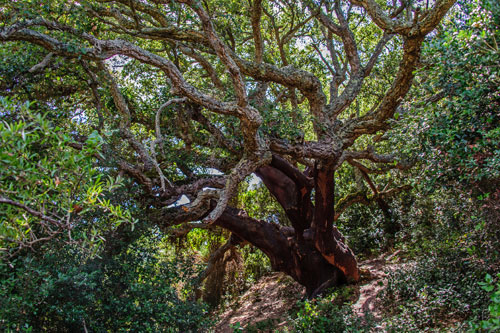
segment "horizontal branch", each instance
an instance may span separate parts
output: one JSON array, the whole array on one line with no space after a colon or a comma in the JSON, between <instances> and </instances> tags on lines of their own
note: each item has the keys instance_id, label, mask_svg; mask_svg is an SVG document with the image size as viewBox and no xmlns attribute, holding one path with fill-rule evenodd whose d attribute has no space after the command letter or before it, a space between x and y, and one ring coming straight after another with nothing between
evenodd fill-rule
<instances>
[{"instance_id":1,"label":"horizontal branch","mask_svg":"<svg viewBox=\"0 0 500 333\"><path fill-rule=\"evenodd\" d=\"M351 165L368 174L385 174L389 171L393 169L406 170L410 168L412 164L400 164L402 163L391 164L379 169L375 169L367 167L361 163L353 159L347 159L347 162Z\"/></svg>"},{"instance_id":2,"label":"horizontal branch","mask_svg":"<svg viewBox=\"0 0 500 333\"><path fill-rule=\"evenodd\" d=\"M175 89L181 94L187 97L194 102L203 106L211 111L223 114L238 115L238 107L236 103L232 102L221 102L212 97L201 92L191 85L186 82L178 68L168 59L152 53L126 41L120 40L101 40L91 37L93 48L83 47L78 50L68 44L46 35L29 29L24 29L11 33L9 27L5 27L0 33L0 41L25 41L33 43L43 47L53 53L70 58L77 58L81 57L90 60L101 61L119 54L133 58L141 62L158 68L162 70L166 73Z\"/></svg>"},{"instance_id":3,"label":"horizontal branch","mask_svg":"<svg viewBox=\"0 0 500 333\"><path fill-rule=\"evenodd\" d=\"M171 226L193 221L198 221L204 218L211 210L211 201L219 198L220 194L220 190L204 190L199 192L195 200L191 203L184 205L159 209L154 209L148 213L148 217L152 222L164 229L171 227Z\"/></svg>"},{"instance_id":4,"label":"horizontal branch","mask_svg":"<svg viewBox=\"0 0 500 333\"><path fill-rule=\"evenodd\" d=\"M382 199L388 198L394 195L403 191L407 191L411 189L411 185L404 185L402 186L396 187L388 190L382 191L370 196L364 191L360 191L355 193L350 194L343 198L338 201L335 207L335 220L337 220L345 210L355 204L360 203L365 205L369 205L370 203L377 202L377 200Z\"/></svg>"},{"instance_id":5,"label":"horizontal branch","mask_svg":"<svg viewBox=\"0 0 500 333\"><path fill-rule=\"evenodd\" d=\"M0 196L0 204L6 204L20 208L27 212L31 215L41 219L55 225L59 227L63 226L63 223L60 221L52 218L46 215L41 212L31 208L28 206L17 201L12 200L8 198Z\"/></svg>"},{"instance_id":6,"label":"horizontal branch","mask_svg":"<svg viewBox=\"0 0 500 333\"><path fill-rule=\"evenodd\" d=\"M341 148L340 143L334 142L329 142L325 140L320 142L312 141L296 144L288 142L284 140L276 139L270 139L270 150L280 155L289 155L297 159L312 158L328 161L337 160L340 155Z\"/></svg>"}]
</instances>

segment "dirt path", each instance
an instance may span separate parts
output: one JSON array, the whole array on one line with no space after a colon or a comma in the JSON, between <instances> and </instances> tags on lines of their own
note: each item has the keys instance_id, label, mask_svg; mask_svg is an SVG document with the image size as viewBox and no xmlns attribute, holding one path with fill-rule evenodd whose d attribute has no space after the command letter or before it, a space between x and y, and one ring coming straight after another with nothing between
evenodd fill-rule
<instances>
[{"instance_id":1,"label":"dirt path","mask_svg":"<svg viewBox=\"0 0 500 333\"><path fill-rule=\"evenodd\" d=\"M262 327L266 326L266 320L268 324L279 328L286 324L287 314L297 301L303 298L305 294L305 288L294 281L289 277L282 273L274 273L262 278L232 304L221 314L219 322L216 327L215 332L219 333L228 333L234 331L229 327L239 323L241 327L245 327L249 324Z\"/></svg>"},{"instance_id":2,"label":"dirt path","mask_svg":"<svg viewBox=\"0 0 500 333\"><path fill-rule=\"evenodd\" d=\"M224 311L221 315L215 331L225 333L234 332L231 327L238 323L245 328L248 324L265 326L266 322L275 328L285 327L288 313L298 300L303 299L305 293L304 288L287 276L281 273L274 273L261 279ZM359 297L352 306L354 313L361 317L368 313L378 322L383 318L380 293L387 286L386 272L398 269L404 265L396 261L398 252L391 255L384 255L377 258L361 262L360 267L362 279L359 285Z\"/></svg>"}]
</instances>

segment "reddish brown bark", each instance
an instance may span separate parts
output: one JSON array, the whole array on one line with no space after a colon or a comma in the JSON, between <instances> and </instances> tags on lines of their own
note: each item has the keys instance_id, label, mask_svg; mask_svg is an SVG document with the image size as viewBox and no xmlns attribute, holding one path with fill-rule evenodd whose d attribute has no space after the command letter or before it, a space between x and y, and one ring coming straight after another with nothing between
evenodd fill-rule
<instances>
[{"instance_id":1,"label":"reddish brown bark","mask_svg":"<svg viewBox=\"0 0 500 333\"><path fill-rule=\"evenodd\" d=\"M352 251L345 243L345 239L333 224L335 216L334 205L334 190L335 186L334 177L334 170L328 169L320 169L316 166L314 175L315 185L315 209L312 229L314 236L314 244L316 248L324 257L329 263L340 269L348 280L357 281L359 277L357 262Z\"/></svg>"},{"instance_id":2,"label":"reddish brown bark","mask_svg":"<svg viewBox=\"0 0 500 333\"><path fill-rule=\"evenodd\" d=\"M279 156L274 156L270 165L259 168L256 173L283 208L293 227L285 227L253 219L247 216L241 211L229 208L224 213L215 223L228 230L262 250L270 258L273 269L284 272L306 287L309 297L313 297L328 287L349 281L357 281L359 277L356 258L353 253L346 244L344 238L333 224L335 215L334 204L334 169L327 169L323 170L316 167L311 178ZM315 204L311 199L313 187L315 191Z\"/></svg>"},{"instance_id":3,"label":"reddish brown bark","mask_svg":"<svg viewBox=\"0 0 500 333\"><path fill-rule=\"evenodd\" d=\"M337 285L346 281L343 273L335 266L330 264L314 246L313 241L306 241L298 242L292 228L278 226L278 225L257 220L244 215L242 211L232 208L228 208L214 224L229 230L242 239L247 241L260 249L269 257L273 270L284 272L289 275L298 282L306 287L306 291L309 297L313 297L329 286Z\"/></svg>"}]
</instances>

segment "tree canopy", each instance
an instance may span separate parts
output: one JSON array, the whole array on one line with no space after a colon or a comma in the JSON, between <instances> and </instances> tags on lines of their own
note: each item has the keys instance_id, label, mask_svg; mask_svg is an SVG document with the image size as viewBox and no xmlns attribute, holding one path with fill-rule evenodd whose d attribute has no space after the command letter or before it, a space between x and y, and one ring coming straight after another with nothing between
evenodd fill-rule
<instances>
[{"instance_id":1,"label":"tree canopy","mask_svg":"<svg viewBox=\"0 0 500 333\"><path fill-rule=\"evenodd\" d=\"M300 332L370 331L374 326L371 318L349 304L367 283L381 287L382 326L388 331L422 331L430 329L499 330L500 208L500 94L500 5L494 0L250 0L242 2L227 0L67 0L0 1L0 198L0 325L9 331L144 331L195 332L213 329L214 313L230 307L227 302L272 270L288 274L306 294L287 317L287 329ZM382 278L365 270L379 262L397 266ZM245 330L270 330L270 321Z\"/></svg>"},{"instance_id":2,"label":"tree canopy","mask_svg":"<svg viewBox=\"0 0 500 333\"><path fill-rule=\"evenodd\" d=\"M232 233L228 245L250 242L270 258L273 269L285 272L307 288L310 297L332 285L360 279L356 259L334 222L352 204L376 202L387 217L386 231L394 232L386 198L409 187L395 185L391 178L412 163L383 143L384 134L406 109L401 105L421 64L422 45L456 1L450 0L420 1L253 1L241 3L232 1L13 1L0 6L2 53L9 61L3 63L1 87L7 99L1 113L15 122L5 133L2 179L12 184L1 191L0 202L7 207L9 246L30 247L36 241L64 232L72 240L72 229L85 228L84 237L102 241L122 224L146 220L163 230L222 227ZM277 222L272 217L256 218L235 203L239 184L254 173L285 212ZM370 190L362 187L353 193L336 187L335 176L344 165L349 165ZM113 192L124 177L126 186L110 203L104 192ZM32 115L25 101L35 102L32 107L46 116ZM16 168L25 170L26 177L15 174ZM24 221L15 217L19 210L24 211Z\"/></svg>"}]
</instances>

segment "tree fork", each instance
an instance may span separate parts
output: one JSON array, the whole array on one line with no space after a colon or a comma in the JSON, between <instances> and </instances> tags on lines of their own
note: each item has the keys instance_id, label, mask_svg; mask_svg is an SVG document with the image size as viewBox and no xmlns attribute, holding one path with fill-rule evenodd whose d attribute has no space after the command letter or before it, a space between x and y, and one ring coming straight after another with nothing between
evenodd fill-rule
<instances>
[{"instance_id":1,"label":"tree fork","mask_svg":"<svg viewBox=\"0 0 500 333\"><path fill-rule=\"evenodd\" d=\"M327 261L322 254L314 246L313 241L303 241L299 242L295 237L295 233L292 228L284 227L262 221L257 220L247 216L243 211L228 207L221 216L214 224L231 231L235 235L260 249L269 257L273 269L288 274L301 285L305 286L308 297L313 297L329 286L336 285L346 282L346 278L341 270Z\"/></svg>"},{"instance_id":2,"label":"tree fork","mask_svg":"<svg viewBox=\"0 0 500 333\"><path fill-rule=\"evenodd\" d=\"M314 295L320 292L325 288L346 281L357 281L359 277L357 262L352 251L345 243L345 239L333 224L335 218L334 199L335 184L334 179L334 169L321 169L316 165L311 179L284 159L275 155L270 165L259 168L257 173L273 196L284 209L293 226L293 236L289 235L286 245L291 253L289 258L283 261L290 262L290 258L294 261L292 267L276 267L276 269L287 272L300 283L306 286L309 296ZM309 270L308 260L313 262L312 280L308 280L304 273ZM315 206L311 201L311 194L313 186L315 190ZM259 247L247 237L240 235L251 243ZM267 252L261 248L271 258L273 251ZM317 269L324 266L324 269Z\"/></svg>"}]
</instances>

